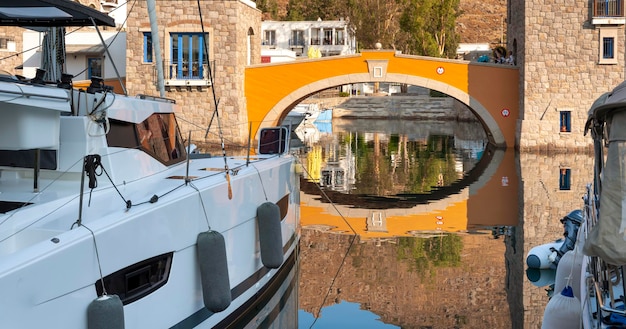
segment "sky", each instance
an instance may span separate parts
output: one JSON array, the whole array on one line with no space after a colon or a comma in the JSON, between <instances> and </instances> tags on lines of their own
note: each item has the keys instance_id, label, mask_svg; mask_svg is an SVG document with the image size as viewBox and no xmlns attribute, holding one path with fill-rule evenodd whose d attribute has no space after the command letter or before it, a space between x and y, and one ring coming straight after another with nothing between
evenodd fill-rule
<instances>
[{"instance_id":1,"label":"sky","mask_svg":"<svg viewBox=\"0 0 626 329\"><path fill-rule=\"evenodd\" d=\"M383 323L378 315L369 311L360 309L359 303L351 303L342 300L339 304L336 304L322 308L320 316L314 324L315 319L312 314L301 310L298 311L298 329L305 329L309 328L316 329L323 329L338 328L347 329L351 328L374 329L384 329L399 328L401 327Z\"/></svg>"}]
</instances>

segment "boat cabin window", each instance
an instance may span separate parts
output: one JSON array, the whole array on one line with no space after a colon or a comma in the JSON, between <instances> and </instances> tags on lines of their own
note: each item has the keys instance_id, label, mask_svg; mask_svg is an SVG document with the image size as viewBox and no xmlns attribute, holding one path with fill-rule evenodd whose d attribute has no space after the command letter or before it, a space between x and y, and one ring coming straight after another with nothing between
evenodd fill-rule
<instances>
[{"instance_id":1,"label":"boat cabin window","mask_svg":"<svg viewBox=\"0 0 626 329\"><path fill-rule=\"evenodd\" d=\"M38 168L43 169L55 170L57 167L57 150L47 150L41 149L39 155L36 154L37 150L0 150L0 166L4 166L24 168L35 168L37 159L39 161Z\"/></svg>"},{"instance_id":2,"label":"boat cabin window","mask_svg":"<svg viewBox=\"0 0 626 329\"><path fill-rule=\"evenodd\" d=\"M115 147L136 148L143 150L164 164L169 165L180 162L185 160L187 155L183 143L174 115L170 113L155 113L142 122L137 124L113 120L110 121L111 125L107 139L109 146Z\"/></svg>"},{"instance_id":3,"label":"boat cabin window","mask_svg":"<svg viewBox=\"0 0 626 329\"><path fill-rule=\"evenodd\" d=\"M259 148L259 154L281 154L285 152L286 148L286 141L288 136L288 132L287 128L281 127L277 127L273 128L265 128L260 131Z\"/></svg>"}]
</instances>

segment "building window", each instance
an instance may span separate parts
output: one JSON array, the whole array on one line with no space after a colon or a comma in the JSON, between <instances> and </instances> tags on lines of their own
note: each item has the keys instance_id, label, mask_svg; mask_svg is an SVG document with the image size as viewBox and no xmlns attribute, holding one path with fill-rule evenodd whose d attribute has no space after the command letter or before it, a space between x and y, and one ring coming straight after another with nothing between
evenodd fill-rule
<instances>
[{"instance_id":1,"label":"building window","mask_svg":"<svg viewBox=\"0 0 626 329\"><path fill-rule=\"evenodd\" d=\"M146 63L152 63L153 61L153 53L152 40L151 33L149 32L144 32L143 35L143 61Z\"/></svg>"},{"instance_id":2,"label":"building window","mask_svg":"<svg viewBox=\"0 0 626 329\"><path fill-rule=\"evenodd\" d=\"M333 40L332 36L333 36L332 30L324 30L324 45L331 45L333 44Z\"/></svg>"},{"instance_id":3,"label":"building window","mask_svg":"<svg viewBox=\"0 0 626 329\"><path fill-rule=\"evenodd\" d=\"M311 31L311 39L310 44L313 45L320 45L320 29L318 28L312 28Z\"/></svg>"},{"instance_id":4,"label":"building window","mask_svg":"<svg viewBox=\"0 0 626 329\"><path fill-rule=\"evenodd\" d=\"M602 39L603 48L602 55L603 59L613 59L614 57L614 38L611 37L607 37Z\"/></svg>"},{"instance_id":5,"label":"building window","mask_svg":"<svg viewBox=\"0 0 626 329\"><path fill-rule=\"evenodd\" d=\"M15 41L12 39L4 37L0 37L0 50L4 50L15 51Z\"/></svg>"},{"instance_id":6,"label":"building window","mask_svg":"<svg viewBox=\"0 0 626 329\"><path fill-rule=\"evenodd\" d=\"M300 30L292 30L291 33L290 45L293 46L304 46L304 31Z\"/></svg>"},{"instance_id":7,"label":"building window","mask_svg":"<svg viewBox=\"0 0 626 329\"><path fill-rule=\"evenodd\" d=\"M571 132L571 111L560 111L560 132Z\"/></svg>"},{"instance_id":8,"label":"building window","mask_svg":"<svg viewBox=\"0 0 626 329\"><path fill-rule=\"evenodd\" d=\"M617 32L617 28L611 27L604 27L599 29L599 64L617 64L617 57L615 53L616 48Z\"/></svg>"},{"instance_id":9,"label":"building window","mask_svg":"<svg viewBox=\"0 0 626 329\"><path fill-rule=\"evenodd\" d=\"M345 43L344 30L336 30L335 33L335 44L338 45L344 45Z\"/></svg>"},{"instance_id":10,"label":"building window","mask_svg":"<svg viewBox=\"0 0 626 329\"><path fill-rule=\"evenodd\" d=\"M274 30L265 30L264 33L263 45L275 46L276 44L276 31Z\"/></svg>"},{"instance_id":11,"label":"building window","mask_svg":"<svg viewBox=\"0 0 626 329\"><path fill-rule=\"evenodd\" d=\"M104 78L103 73L102 66L103 62L101 57L89 57L91 58L87 58L88 66L87 71L88 79L90 79L93 77L97 77Z\"/></svg>"},{"instance_id":12,"label":"building window","mask_svg":"<svg viewBox=\"0 0 626 329\"><path fill-rule=\"evenodd\" d=\"M170 38L171 49L170 55L171 61L168 74L170 78L181 79L204 79L204 75L207 69L207 56L204 47L204 37L202 33L171 33Z\"/></svg>"},{"instance_id":13,"label":"building window","mask_svg":"<svg viewBox=\"0 0 626 329\"><path fill-rule=\"evenodd\" d=\"M560 169L559 180L559 190L570 190L571 188L571 169L566 168L562 168Z\"/></svg>"}]
</instances>

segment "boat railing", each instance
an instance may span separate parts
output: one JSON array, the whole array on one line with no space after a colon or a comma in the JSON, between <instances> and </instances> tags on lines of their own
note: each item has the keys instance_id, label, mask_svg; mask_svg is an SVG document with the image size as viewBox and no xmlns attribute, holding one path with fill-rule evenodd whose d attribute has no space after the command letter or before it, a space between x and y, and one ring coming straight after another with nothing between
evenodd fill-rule
<instances>
[{"instance_id":1,"label":"boat railing","mask_svg":"<svg viewBox=\"0 0 626 329\"><path fill-rule=\"evenodd\" d=\"M626 316L625 302L624 297L626 290L626 283L624 280L624 266L619 266L608 264L601 257L591 256L587 265L587 271L590 275L585 278L588 288L586 292L581 292L581 298L593 297L597 305L589 305L596 307L597 314L592 315L599 321L611 314L617 314L621 316ZM590 184L588 184L586 193L583 198L585 206L584 217L585 215L585 228L584 233L588 234L594 226L598 223L599 213L599 208L598 197Z\"/></svg>"}]
</instances>

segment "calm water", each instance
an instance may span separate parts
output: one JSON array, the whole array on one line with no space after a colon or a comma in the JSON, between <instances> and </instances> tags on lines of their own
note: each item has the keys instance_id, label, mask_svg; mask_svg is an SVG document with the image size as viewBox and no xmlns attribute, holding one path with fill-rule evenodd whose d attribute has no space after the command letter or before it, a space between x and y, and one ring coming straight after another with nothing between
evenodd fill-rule
<instances>
[{"instance_id":1,"label":"calm water","mask_svg":"<svg viewBox=\"0 0 626 329\"><path fill-rule=\"evenodd\" d=\"M301 211L302 231L298 321L301 328L540 328L548 298L551 273L527 273L525 258L531 247L562 237L563 227L559 220L570 211L582 207L581 197L591 176L592 157L585 154L517 154L512 150L496 150L488 148L482 127L478 123L456 122L422 122L379 120L335 120L331 123L299 130L299 134L305 145L300 155L304 170L301 181Z\"/></svg>"}]
</instances>

